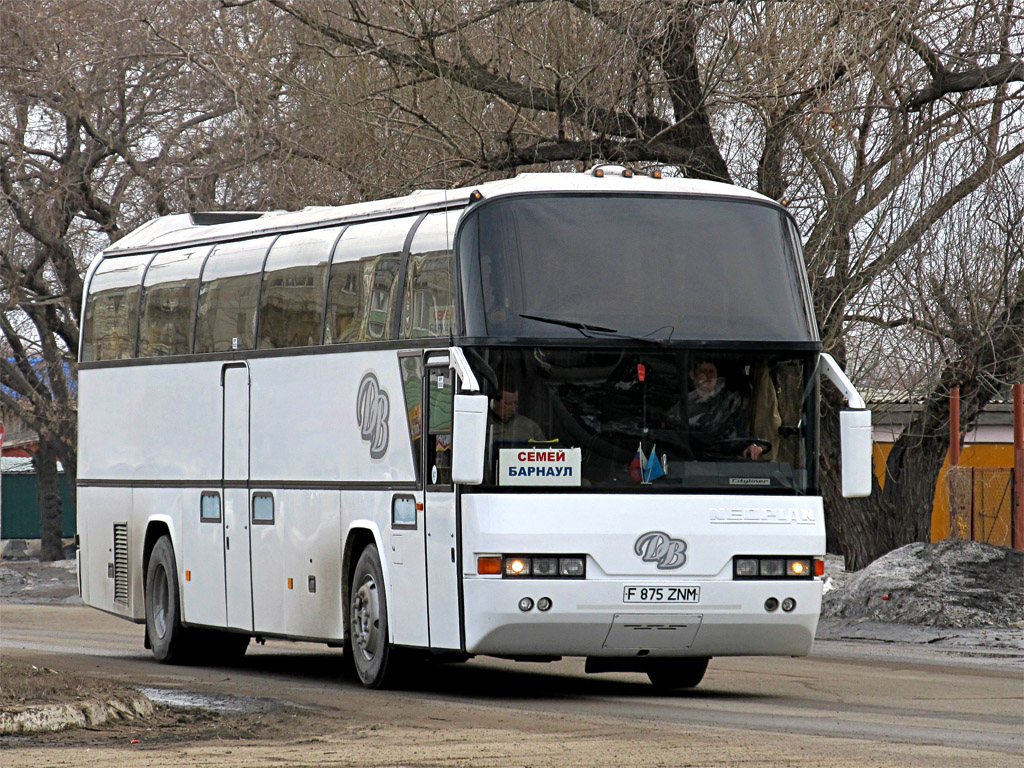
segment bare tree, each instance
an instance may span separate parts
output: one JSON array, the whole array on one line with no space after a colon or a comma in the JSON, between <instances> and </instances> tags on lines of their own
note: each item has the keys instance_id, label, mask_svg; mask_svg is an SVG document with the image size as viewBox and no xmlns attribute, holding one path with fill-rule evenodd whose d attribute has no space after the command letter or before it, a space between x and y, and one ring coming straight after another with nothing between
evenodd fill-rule
<instances>
[{"instance_id":1,"label":"bare tree","mask_svg":"<svg viewBox=\"0 0 1024 768\"><path fill-rule=\"evenodd\" d=\"M301 205L301 199L275 169L299 165L280 137L290 117L282 106L282 83L302 58L268 31L273 28L258 8L243 14L211 13L208 3L14 1L0 7L0 328L12 354L0 361L0 373L13 394L2 394L4 407L17 413L39 434L40 448L34 459L41 482L43 558L60 558L60 506L54 461L62 461L73 492L77 475L76 418L73 384L85 268L92 254L150 217L180 211ZM307 172L305 193L316 189Z\"/></svg>"}]
</instances>

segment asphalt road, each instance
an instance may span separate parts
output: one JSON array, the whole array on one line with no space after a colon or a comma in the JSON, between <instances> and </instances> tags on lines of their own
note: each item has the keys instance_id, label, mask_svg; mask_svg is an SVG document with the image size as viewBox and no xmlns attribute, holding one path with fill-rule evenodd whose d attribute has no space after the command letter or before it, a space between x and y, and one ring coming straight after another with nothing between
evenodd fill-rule
<instances>
[{"instance_id":1,"label":"asphalt road","mask_svg":"<svg viewBox=\"0 0 1024 768\"><path fill-rule=\"evenodd\" d=\"M156 697L185 692L223 709L222 723L257 713L262 726L212 737L200 729L175 738L168 733L131 753L127 765L187 765L796 765L1019 766L1024 749L1024 675L1018 662L903 658L890 647L882 654L847 643L819 643L811 658L715 658L700 688L671 696L656 695L644 676L625 674L587 676L578 658L551 664L522 664L481 658L462 665L433 665L402 691L371 692L337 676L341 653L318 645L282 642L252 647L243 662L231 668L172 667L156 664L142 647L142 628L82 606L0 605L0 656L7 662L21 661L156 689ZM121 743L38 735L5 743L5 765L99 765L124 758Z\"/></svg>"}]
</instances>

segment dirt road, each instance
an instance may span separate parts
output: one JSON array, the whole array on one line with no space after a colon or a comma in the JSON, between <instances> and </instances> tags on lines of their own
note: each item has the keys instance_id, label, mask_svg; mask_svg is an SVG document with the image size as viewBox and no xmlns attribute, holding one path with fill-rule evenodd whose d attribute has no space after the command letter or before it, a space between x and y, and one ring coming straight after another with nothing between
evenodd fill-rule
<instances>
[{"instance_id":1,"label":"dirt road","mask_svg":"<svg viewBox=\"0 0 1024 768\"><path fill-rule=\"evenodd\" d=\"M883 766L1018 765L1024 746L1024 682L1018 665L953 666L818 656L800 659L715 659L699 689L674 696L657 696L641 675L584 676L580 659L546 665L477 660L462 665L433 665L404 692L369 692L337 676L341 653L317 645L276 643L251 648L243 663L231 668L169 667L156 664L142 648L142 628L82 606L5 605L0 608L0 648L4 662L24 662L143 687L158 701L186 693L210 709L160 709L156 717L141 723L120 723L92 731L78 730L1 739L4 766L278 766L282 765L339 766L667 766L702 765Z\"/></svg>"}]
</instances>

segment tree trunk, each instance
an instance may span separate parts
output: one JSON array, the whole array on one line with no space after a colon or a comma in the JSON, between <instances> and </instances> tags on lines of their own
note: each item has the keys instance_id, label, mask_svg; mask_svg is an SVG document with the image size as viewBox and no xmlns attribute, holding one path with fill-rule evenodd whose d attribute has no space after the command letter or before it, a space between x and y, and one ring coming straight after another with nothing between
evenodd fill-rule
<instances>
[{"instance_id":1,"label":"tree trunk","mask_svg":"<svg viewBox=\"0 0 1024 768\"><path fill-rule=\"evenodd\" d=\"M38 501L40 510L41 543L40 560L45 561L63 560L62 531L62 512L59 488L59 479L56 463L56 453L46 438L41 435L39 447L33 458L39 484Z\"/></svg>"}]
</instances>

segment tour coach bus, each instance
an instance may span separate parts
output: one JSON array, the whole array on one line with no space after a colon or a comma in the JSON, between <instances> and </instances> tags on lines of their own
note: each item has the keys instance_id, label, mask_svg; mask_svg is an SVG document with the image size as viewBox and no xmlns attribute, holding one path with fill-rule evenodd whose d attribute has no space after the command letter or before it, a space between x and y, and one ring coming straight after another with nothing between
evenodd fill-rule
<instances>
[{"instance_id":1,"label":"tour coach bus","mask_svg":"<svg viewBox=\"0 0 1024 768\"><path fill-rule=\"evenodd\" d=\"M742 188L605 166L578 174L530 174L464 189L420 191L394 200L294 212L180 214L155 219L106 249L88 270L80 353L78 523L81 591L86 604L146 625L145 643L162 662L203 662L243 654L251 638L292 638L341 646L365 686L399 685L412 657L458 660L479 654L525 660L586 656L586 671L637 671L666 689L697 685L713 655L807 655L820 612L825 532L817 462L819 375L828 375L851 406L842 413L844 493L864 496L870 488L870 413L840 368L821 351L796 226L784 206Z\"/></svg>"}]
</instances>

